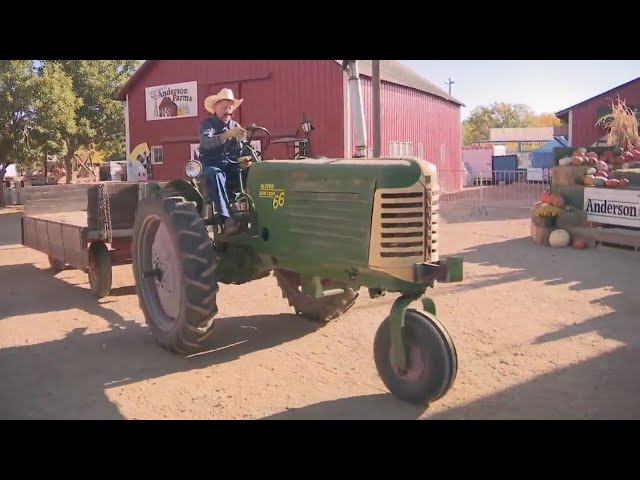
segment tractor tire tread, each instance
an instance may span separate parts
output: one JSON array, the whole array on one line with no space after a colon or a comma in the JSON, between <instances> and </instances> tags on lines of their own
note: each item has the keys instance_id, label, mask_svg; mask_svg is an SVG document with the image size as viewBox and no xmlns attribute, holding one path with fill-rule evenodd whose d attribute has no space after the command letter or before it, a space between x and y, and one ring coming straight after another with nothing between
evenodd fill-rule
<instances>
[{"instance_id":1,"label":"tractor tire tread","mask_svg":"<svg viewBox=\"0 0 640 480\"><path fill-rule=\"evenodd\" d=\"M190 354L202 347L202 342L212 333L213 319L218 312L216 300L219 287L215 279L216 260L206 228L194 202L187 201L173 192L165 190L158 190L142 200L139 205L133 241L133 268L140 308L158 343L167 350L180 354ZM158 215L166 225L175 241L183 272L182 285L183 300L175 328L168 332L156 327L150 312L146 305L140 285L143 280L139 267L139 263L134 256L139 256L141 223L148 214Z\"/></svg>"},{"instance_id":2,"label":"tractor tire tread","mask_svg":"<svg viewBox=\"0 0 640 480\"><path fill-rule=\"evenodd\" d=\"M299 285L295 284L288 276L286 272L274 270L274 275L281 290L284 298L288 301L289 306L293 307L297 314L312 321L322 323L327 323L343 315L354 305L359 293L350 288L346 288L343 293L316 298L303 294L298 288Z\"/></svg>"}]
</instances>

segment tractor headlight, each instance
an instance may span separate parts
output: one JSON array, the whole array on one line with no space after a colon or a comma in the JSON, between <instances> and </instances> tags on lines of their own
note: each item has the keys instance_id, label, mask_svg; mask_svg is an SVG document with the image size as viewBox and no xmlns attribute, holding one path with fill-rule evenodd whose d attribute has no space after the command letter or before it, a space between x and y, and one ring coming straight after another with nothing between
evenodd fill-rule
<instances>
[{"instance_id":1,"label":"tractor headlight","mask_svg":"<svg viewBox=\"0 0 640 480\"><path fill-rule=\"evenodd\" d=\"M203 170L203 166L200 162L195 160L191 160L186 163L185 170L187 177L192 178L196 178L200 176Z\"/></svg>"}]
</instances>

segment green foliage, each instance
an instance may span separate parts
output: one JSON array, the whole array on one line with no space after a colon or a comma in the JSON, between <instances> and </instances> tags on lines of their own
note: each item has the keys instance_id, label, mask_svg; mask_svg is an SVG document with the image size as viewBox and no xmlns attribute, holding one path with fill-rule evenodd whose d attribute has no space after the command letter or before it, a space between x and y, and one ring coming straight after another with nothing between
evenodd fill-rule
<instances>
[{"instance_id":1,"label":"green foliage","mask_svg":"<svg viewBox=\"0 0 640 480\"><path fill-rule=\"evenodd\" d=\"M125 148L124 112L122 103L113 99L114 94L139 65L141 61L131 60L54 60L40 61L36 69L32 60L2 60L0 64L0 168L16 161L24 168L44 158L44 154L48 151L70 159L75 151L82 147L96 147L107 155L123 155Z\"/></svg>"},{"instance_id":2,"label":"green foliage","mask_svg":"<svg viewBox=\"0 0 640 480\"><path fill-rule=\"evenodd\" d=\"M0 171L9 164L20 162L33 156L38 149L30 136L34 125L34 110L31 100L37 87L37 73L32 67L32 61L2 60L0 64Z\"/></svg>"},{"instance_id":3,"label":"green foliage","mask_svg":"<svg viewBox=\"0 0 640 480\"><path fill-rule=\"evenodd\" d=\"M527 105L502 103L495 102L488 106L480 106L473 110L469 118L463 122L463 141L465 145L489 140L490 132L490 128L513 128L532 127L555 126L560 124L560 121L551 114L545 113L538 115Z\"/></svg>"}]
</instances>

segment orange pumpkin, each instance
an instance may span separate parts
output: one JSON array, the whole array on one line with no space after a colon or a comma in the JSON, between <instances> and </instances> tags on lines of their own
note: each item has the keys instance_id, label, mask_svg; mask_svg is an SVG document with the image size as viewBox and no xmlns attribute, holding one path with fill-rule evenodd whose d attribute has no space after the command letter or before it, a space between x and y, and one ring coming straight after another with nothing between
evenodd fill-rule
<instances>
[{"instance_id":1,"label":"orange pumpkin","mask_svg":"<svg viewBox=\"0 0 640 480\"><path fill-rule=\"evenodd\" d=\"M585 249L587 245L586 246L586 242L582 239L580 238L576 238L573 242L573 247L577 249Z\"/></svg>"}]
</instances>

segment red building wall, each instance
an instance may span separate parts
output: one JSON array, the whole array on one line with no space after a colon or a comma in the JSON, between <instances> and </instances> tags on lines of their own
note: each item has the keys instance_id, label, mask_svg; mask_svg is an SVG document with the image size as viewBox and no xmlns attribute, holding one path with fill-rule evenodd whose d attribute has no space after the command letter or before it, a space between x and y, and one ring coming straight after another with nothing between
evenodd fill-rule
<instances>
[{"instance_id":1,"label":"red building wall","mask_svg":"<svg viewBox=\"0 0 640 480\"><path fill-rule=\"evenodd\" d=\"M572 108L572 128L570 131L570 141L572 146L576 147L586 147L592 144L606 134L606 131L600 126L595 125L599 117L598 113L598 109L604 107L610 107L612 99L614 101L619 97L626 102L627 106L632 107L640 105L640 81L636 81L613 91L600 96Z\"/></svg>"},{"instance_id":2,"label":"red building wall","mask_svg":"<svg viewBox=\"0 0 640 480\"><path fill-rule=\"evenodd\" d=\"M459 106L440 98L404 86L381 82L381 155L391 156L390 142L411 142L413 156L422 158L435 164L438 169L441 188L445 191L456 191L460 189L462 176L461 125L461 114ZM367 135L368 148L373 149L372 107L372 78L362 76L362 89ZM351 128L352 150L355 151L355 130ZM424 147L419 149L420 142Z\"/></svg>"},{"instance_id":3,"label":"red building wall","mask_svg":"<svg viewBox=\"0 0 640 480\"><path fill-rule=\"evenodd\" d=\"M312 135L313 154L331 157L343 157L344 147L343 74L336 62L324 60L304 60L300 61L272 60L231 61L222 60L195 61L191 60L165 60L153 62L128 91L130 143L130 149L145 141L151 146L162 145L164 158L163 165L153 165L153 179L163 180L183 176L184 163L189 159L191 143L197 143L198 123L209 114L203 109L203 102L207 95L215 93L224 87L232 88L237 98L245 98L235 117L243 125L255 123L265 127L275 136L303 136L300 127L303 111L312 122L315 129ZM181 119L146 121L145 87L188 81L198 81L198 117ZM275 144L264 152L264 158L293 158L293 148Z\"/></svg>"}]
</instances>

